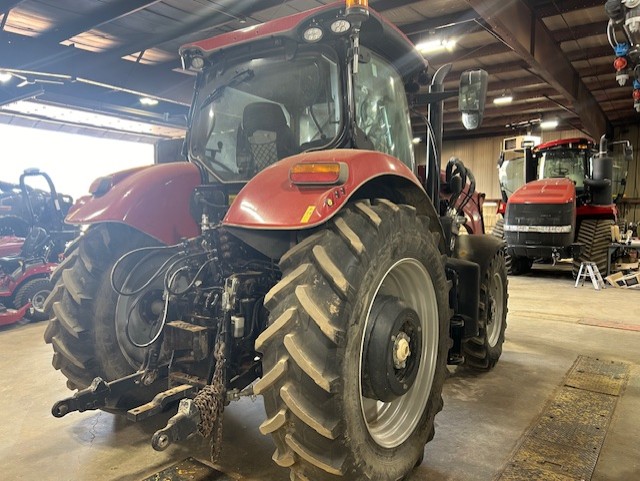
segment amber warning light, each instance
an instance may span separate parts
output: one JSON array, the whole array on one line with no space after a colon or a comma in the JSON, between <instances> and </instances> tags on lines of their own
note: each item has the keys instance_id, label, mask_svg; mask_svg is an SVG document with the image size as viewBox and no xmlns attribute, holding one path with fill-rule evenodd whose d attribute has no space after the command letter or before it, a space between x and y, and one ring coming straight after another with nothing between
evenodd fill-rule
<instances>
[{"instance_id":1,"label":"amber warning light","mask_svg":"<svg viewBox=\"0 0 640 481\"><path fill-rule=\"evenodd\" d=\"M346 0L346 8L348 9L356 7L357 8L361 8L368 9L368 0Z\"/></svg>"},{"instance_id":2,"label":"amber warning light","mask_svg":"<svg viewBox=\"0 0 640 481\"><path fill-rule=\"evenodd\" d=\"M291 182L296 185L332 185L341 184L345 182L348 176L348 168L346 164L333 162L334 163L301 163L293 165L290 169L289 176Z\"/></svg>"}]
</instances>

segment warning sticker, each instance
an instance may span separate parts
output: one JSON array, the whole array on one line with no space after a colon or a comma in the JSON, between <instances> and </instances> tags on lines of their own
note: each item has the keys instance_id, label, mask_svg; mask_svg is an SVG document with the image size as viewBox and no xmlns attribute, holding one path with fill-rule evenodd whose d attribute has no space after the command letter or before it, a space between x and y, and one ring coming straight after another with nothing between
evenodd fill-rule
<instances>
[{"instance_id":1,"label":"warning sticker","mask_svg":"<svg viewBox=\"0 0 640 481\"><path fill-rule=\"evenodd\" d=\"M315 210L315 206L309 206L302 217L300 222L303 223L308 223L311 217Z\"/></svg>"}]
</instances>

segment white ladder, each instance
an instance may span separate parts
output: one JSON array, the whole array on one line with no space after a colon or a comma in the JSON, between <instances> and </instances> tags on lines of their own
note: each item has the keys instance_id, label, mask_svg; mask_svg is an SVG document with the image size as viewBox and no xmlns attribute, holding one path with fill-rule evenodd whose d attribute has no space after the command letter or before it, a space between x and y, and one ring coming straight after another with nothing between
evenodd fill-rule
<instances>
[{"instance_id":1,"label":"white ladder","mask_svg":"<svg viewBox=\"0 0 640 481\"><path fill-rule=\"evenodd\" d=\"M582 262L579 271L574 287L578 287L581 279L583 287L585 280L588 276L591 280L595 290L605 289L605 284L600 272L598 268L596 263L592 262Z\"/></svg>"}]
</instances>

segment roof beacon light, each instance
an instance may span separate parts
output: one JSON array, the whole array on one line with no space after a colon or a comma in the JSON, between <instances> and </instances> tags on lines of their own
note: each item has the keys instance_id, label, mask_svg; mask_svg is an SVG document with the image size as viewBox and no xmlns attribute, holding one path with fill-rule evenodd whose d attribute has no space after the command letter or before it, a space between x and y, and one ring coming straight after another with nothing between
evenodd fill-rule
<instances>
[{"instance_id":1,"label":"roof beacon light","mask_svg":"<svg viewBox=\"0 0 640 481\"><path fill-rule=\"evenodd\" d=\"M332 185L341 184L345 182L348 176L348 168L346 164L335 162L329 162L325 163L299 163L294 165L290 168L289 177L291 182L296 185Z\"/></svg>"},{"instance_id":2,"label":"roof beacon light","mask_svg":"<svg viewBox=\"0 0 640 481\"><path fill-rule=\"evenodd\" d=\"M369 9L368 0L346 0L346 8L345 12L347 17L353 24L360 23L367 19L369 15Z\"/></svg>"}]
</instances>

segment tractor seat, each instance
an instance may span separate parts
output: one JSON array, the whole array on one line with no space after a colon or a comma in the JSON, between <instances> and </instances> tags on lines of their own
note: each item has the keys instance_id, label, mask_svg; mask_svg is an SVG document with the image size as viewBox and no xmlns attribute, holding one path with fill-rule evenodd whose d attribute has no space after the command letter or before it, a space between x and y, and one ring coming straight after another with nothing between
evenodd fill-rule
<instances>
[{"instance_id":1,"label":"tractor seat","mask_svg":"<svg viewBox=\"0 0 640 481\"><path fill-rule=\"evenodd\" d=\"M250 160L249 173L253 175L283 158L299 152L292 132L287 123L283 110L278 104L266 102L256 102L247 105L244 109L242 123L242 142L249 155Z\"/></svg>"},{"instance_id":2,"label":"tractor seat","mask_svg":"<svg viewBox=\"0 0 640 481\"><path fill-rule=\"evenodd\" d=\"M5 257L0 258L0 268L5 273L12 273L26 263L34 260L42 255L42 250L49 238L46 230L40 227L32 227L23 244L19 256Z\"/></svg>"}]
</instances>

